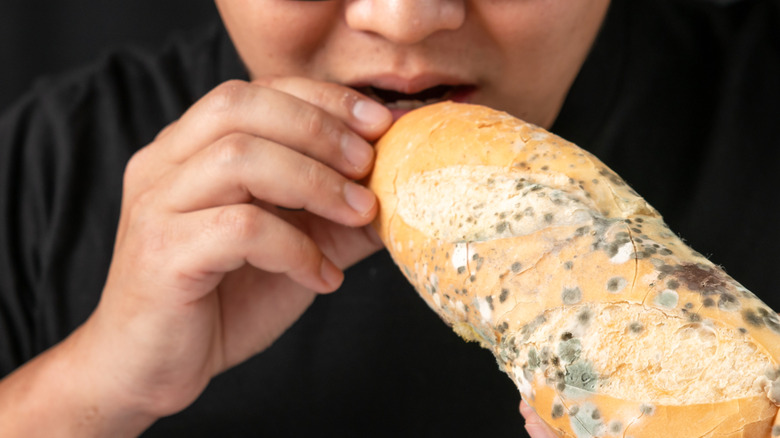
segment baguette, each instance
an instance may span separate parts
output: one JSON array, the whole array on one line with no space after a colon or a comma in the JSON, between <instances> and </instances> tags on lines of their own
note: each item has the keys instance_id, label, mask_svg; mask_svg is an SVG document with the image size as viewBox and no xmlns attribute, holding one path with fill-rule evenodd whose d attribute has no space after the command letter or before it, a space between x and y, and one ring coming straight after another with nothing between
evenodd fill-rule
<instances>
[{"instance_id":1,"label":"baguette","mask_svg":"<svg viewBox=\"0 0 780 438\"><path fill-rule=\"evenodd\" d=\"M424 300L457 334L490 350L526 400L549 425L565 437L779 437L778 409L780 402L780 319L767 305L706 258L690 248L669 229L658 212L593 155L540 128L482 106L446 102L421 108L402 116L376 144L376 165L366 184L377 194L381 209L374 225L396 263Z\"/></svg>"}]
</instances>

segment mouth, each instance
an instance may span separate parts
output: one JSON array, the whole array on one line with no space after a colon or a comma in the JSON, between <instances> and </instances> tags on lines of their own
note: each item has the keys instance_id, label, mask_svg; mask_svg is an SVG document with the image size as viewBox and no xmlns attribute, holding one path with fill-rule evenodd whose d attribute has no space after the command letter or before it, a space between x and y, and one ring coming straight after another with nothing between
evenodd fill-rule
<instances>
[{"instance_id":1,"label":"mouth","mask_svg":"<svg viewBox=\"0 0 780 438\"><path fill-rule=\"evenodd\" d=\"M373 86L356 87L356 90L382 104L391 110L402 110L407 111L431 104L449 100L458 101L465 101L469 94L473 92L476 87L469 85L445 85L443 84L430 87L414 93L406 93L395 90L381 88Z\"/></svg>"}]
</instances>

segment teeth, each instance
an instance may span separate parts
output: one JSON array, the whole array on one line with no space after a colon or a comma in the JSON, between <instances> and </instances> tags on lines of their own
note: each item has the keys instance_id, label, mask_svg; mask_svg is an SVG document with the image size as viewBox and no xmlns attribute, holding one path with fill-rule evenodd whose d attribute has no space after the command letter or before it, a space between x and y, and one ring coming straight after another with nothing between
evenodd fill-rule
<instances>
[{"instance_id":1,"label":"teeth","mask_svg":"<svg viewBox=\"0 0 780 438\"><path fill-rule=\"evenodd\" d=\"M434 98L428 99L424 101L416 100L398 100L394 102L389 102L385 103L386 107L390 109L395 109L410 110L419 108L428 105L446 100L449 96L449 93L443 97L439 98Z\"/></svg>"},{"instance_id":2,"label":"teeth","mask_svg":"<svg viewBox=\"0 0 780 438\"><path fill-rule=\"evenodd\" d=\"M392 109L398 109L409 110L419 108L425 105L425 102L417 100L398 100L398 101L386 103L387 108Z\"/></svg>"},{"instance_id":3,"label":"teeth","mask_svg":"<svg viewBox=\"0 0 780 438\"><path fill-rule=\"evenodd\" d=\"M449 90L442 96L425 100L413 99L401 99L389 102L385 100L376 93L372 87L367 87L360 90L360 91L377 101L385 105L388 109L393 109L410 110L450 99L454 92L453 90Z\"/></svg>"}]
</instances>

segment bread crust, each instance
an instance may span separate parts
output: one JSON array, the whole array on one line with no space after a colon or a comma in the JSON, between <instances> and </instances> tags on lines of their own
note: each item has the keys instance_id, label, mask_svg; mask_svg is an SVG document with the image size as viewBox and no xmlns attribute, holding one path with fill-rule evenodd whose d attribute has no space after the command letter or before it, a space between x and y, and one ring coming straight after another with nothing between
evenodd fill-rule
<instances>
[{"instance_id":1,"label":"bread crust","mask_svg":"<svg viewBox=\"0 0 780 438\"><path fill-rule=\"evenodd\" d=\"M523 396L547 422L565 436L702 437L767 437L780 435L776 420L780 395L780 319L763 302L699 253L688 247L664 222L660 214L596 157L551 133L499 111L480 106L448 102L424 107L402 117L376 144L376 166L366 184L379 196L380 211L374 225L398 266L431 308L460 335L490 349Z\"/></svg>"}]
</instances>

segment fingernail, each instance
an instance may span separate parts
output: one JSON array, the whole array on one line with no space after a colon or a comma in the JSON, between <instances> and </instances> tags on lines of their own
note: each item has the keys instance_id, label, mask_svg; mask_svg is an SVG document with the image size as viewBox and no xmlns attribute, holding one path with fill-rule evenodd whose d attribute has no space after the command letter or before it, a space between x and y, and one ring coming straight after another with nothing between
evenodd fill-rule
<instances>
[{"instance_id":1,"label":"fingernail","mask_svg":"<svg viewBox=\"0 0 780 438\"><path fill-rule=\"evenodd\" d=\"M364 171L370 166L374 152L372 147L365 141L353 134L346 133L343 134L341 144L342 152L347 161L358 171Z\"/></svg>"},{"instance_id":2,"label":"fingernail","mask_svg":"<svg viewBox=\"0 0 780 438\"><path fill-rule=\"evenodd\" d=\"M341 270L336 267L328 258L323 258L321 265L320 273L321 277L328 287L334 289L338 288L343 280L343 274Z\"/></svg>"},{"instance_id":3,"label":"fingernail","mask_svg":"<svg viewBox=\"0 0 780 438\"><path fill-rule=\"evenodd\" d=\"M362 216L366 216L373 208L376 202L375 195L369 189L352 182L347 182L344 188L344 196L346 201L350 207Z\"/></svg>"},{"instance_id":4,"label":"fingernail","mask_svg":"<svg viewBox=\"0 0 780 438\"><path fill-rule=\"evenodd\" d=\"M388 110L380 104L372 100L362 99L355 103L352 110L355 118L368 125L376 125L381 123L391 116Z\"/></svg>"}]
</instances>

